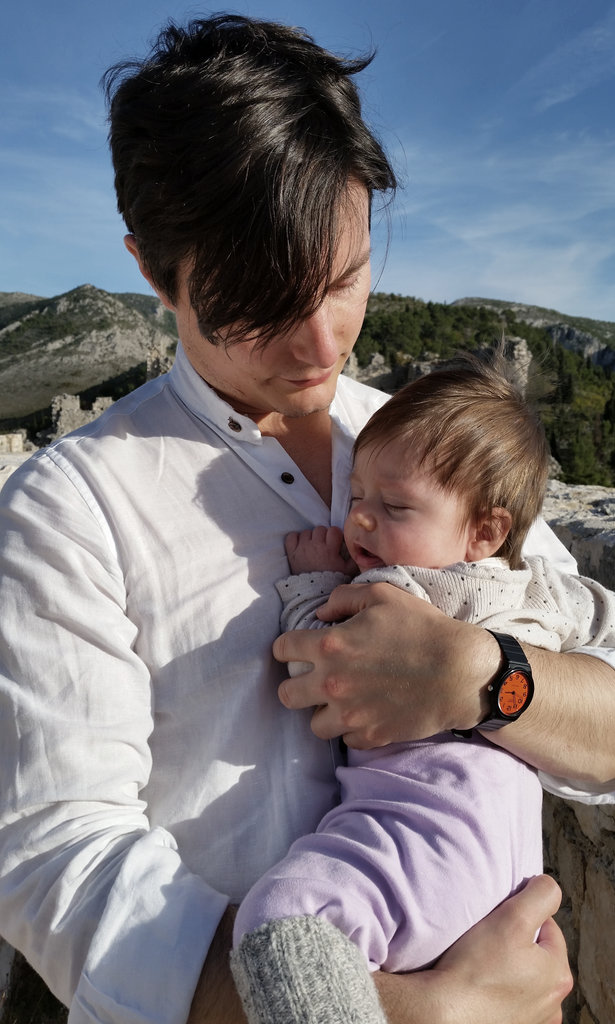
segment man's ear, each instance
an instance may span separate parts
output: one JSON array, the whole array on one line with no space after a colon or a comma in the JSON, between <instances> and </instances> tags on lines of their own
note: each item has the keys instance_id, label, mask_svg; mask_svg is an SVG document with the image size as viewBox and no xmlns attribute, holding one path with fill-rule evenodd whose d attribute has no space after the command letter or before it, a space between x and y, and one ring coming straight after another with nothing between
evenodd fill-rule
<instances>
[{"instance_id":1,"label":"man's ear","mask_svg":"<svg viewBox=\"0 0 615 1024\"><path fill-rule=\"evenodd\" d=\"M465 561L471 562L480 560L494 555L504 542L511 528L512 518L508 510L501 507L494 508L480 516L471 528L468 540Z\"/></svg>"},{"instance_id":2,"label":"man's ear","mask_svg":"<svg viewBox=\"0 0 615 1024\"><path fill-rule=\"evenodd\" d=\"M142 261L135 236L131 234L124 235L124 245L128 251L135 259L142 275L157 295L166 308L172 312L176 311L174 306L162 291L158 287L153 280L148 270Z\"/></svg>"}]
</instances>

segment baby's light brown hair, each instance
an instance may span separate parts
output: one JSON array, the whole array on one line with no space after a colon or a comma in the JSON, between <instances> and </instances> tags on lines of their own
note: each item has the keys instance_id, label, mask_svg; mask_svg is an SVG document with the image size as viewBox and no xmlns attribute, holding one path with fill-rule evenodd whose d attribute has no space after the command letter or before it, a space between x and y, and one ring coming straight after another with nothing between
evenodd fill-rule
<instances>
[{"instance_id":1,"label":"baby's light brown hair","mask_svg":"<svg viewBox=\"0 0 615 1024\"><path fill-rule=\"evenodd\" d=\"M521 565L521 549L529 528L541 511L547 481L550 454L543 427L538 416L506 374L506 363L499 349L488 364L468 353L445 367L439 368L405 386L372 416L356 439L354 454L366 446L385 447L392 439L406 442L408 451L444 490L453 492L465 501L469 521L490 514L492 509L505 508L512 518L511 528L497 555L506 559L512 569Z\"/></svg>"}]
</instances>

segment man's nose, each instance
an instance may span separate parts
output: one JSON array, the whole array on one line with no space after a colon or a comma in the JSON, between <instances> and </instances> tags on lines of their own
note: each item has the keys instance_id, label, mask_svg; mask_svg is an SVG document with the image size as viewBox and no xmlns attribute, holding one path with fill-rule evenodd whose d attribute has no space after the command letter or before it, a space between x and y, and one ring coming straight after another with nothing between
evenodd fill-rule
<instances>
[{"instance_id":1,"label":"man's nose","mask_svg":"<svg viewBox=\"0 0 615 1024\"><path fill-rule=\"evenodd\" d=\"M324 369L328 369L335 364L340 353L333 326L333 318L325 302L313 314L301 322L292 338L291 346L295 357L308 365Z\"/></svg>"}]
</instances>

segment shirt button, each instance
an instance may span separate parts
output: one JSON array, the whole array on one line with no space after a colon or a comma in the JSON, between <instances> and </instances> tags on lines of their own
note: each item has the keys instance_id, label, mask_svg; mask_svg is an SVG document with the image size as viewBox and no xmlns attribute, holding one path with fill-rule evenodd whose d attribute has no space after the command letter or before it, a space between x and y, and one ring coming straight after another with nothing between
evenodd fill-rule
<instances>
[{"instance_id":1,"label":"shirt button","mask_svg":"<svg viewBox=\"0 0 615 1024\"><path fill-rule=\"evenodd\" d=\"M241 424L233 418L229 417L228 421L228 425L231 430L235 432L240 432L242 429Z\"/></svg>"},{"instance_id":2,"label":"shirt button","mask_svg":"<svg viewBox=\"0 0 615 1024\"><path fill-rule=\"evenodd\" d=\"M281 475L281 480L286 484L290 484L294 483L294 477L291 473L287 472L283 472Z\"/></svg>"}]
</instances>

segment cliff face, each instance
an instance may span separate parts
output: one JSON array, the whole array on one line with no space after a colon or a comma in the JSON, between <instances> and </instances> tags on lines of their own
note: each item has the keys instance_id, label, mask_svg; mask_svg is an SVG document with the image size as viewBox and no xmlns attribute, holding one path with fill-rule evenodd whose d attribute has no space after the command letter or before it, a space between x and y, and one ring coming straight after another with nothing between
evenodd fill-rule
<instances>
[{"instance_id":1,"label":"cliff face","mask_svg":"<svg viewBox=\"0 0 615 1024\"><path fill-rule=\"evenodd\" d=\"M154 346L164 352L176 341L173 319L157 299L144 296L116 296L85 285L51 300L13 294L1 295L0 308L0 420L16 419L49 406L54 395L64 393L76 394L121 374L146 361L148 350Z\"/></svg>"},{"instance_id":2,"label":"cliff face","mask_svg":"<svg viewBox=\"0 0 615 1024\"><path fill-rule=\"evenodd\" d=\"M602 487L569 485L550 479L543 510L544 517L566 547L575 557L581 575L585 575L598 580L611 590L615 590L615 490Z\"/></svg>"},{"instance_id":3,"label":"cliff face","mask_svg":"<svg viewBox=\"0 0 615 1024\"><path fill-rule=\"evenodd\" d=\"M610 322L597 321L579 317L564 317L557 311L515 302L509 302L477 298L464 298L451 303L451 305L482 306L500 313L510 310L516 318L534 327L545 328L552 338L554 343L580 354L594 363L612 371L615 366L615 325Z\"/></svg>"}]
</instances>

